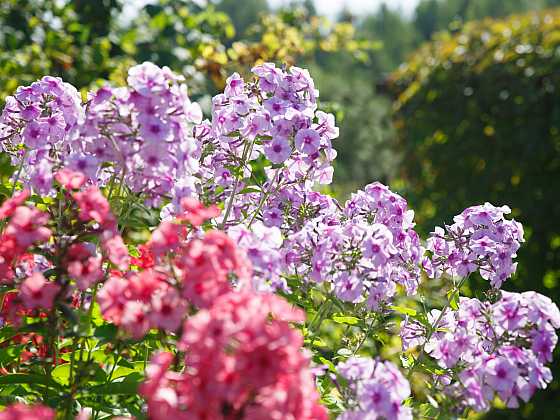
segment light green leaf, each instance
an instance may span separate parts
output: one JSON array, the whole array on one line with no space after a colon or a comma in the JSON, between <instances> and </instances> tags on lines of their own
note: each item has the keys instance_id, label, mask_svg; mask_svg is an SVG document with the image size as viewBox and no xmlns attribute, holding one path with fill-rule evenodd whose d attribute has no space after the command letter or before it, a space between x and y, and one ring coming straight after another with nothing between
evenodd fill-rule
<instances>
[{"instance_id":1,"label":"light green leaf","mask_svg":"<svg viewBox=\"0 0 560 420\"><path fill-rule=\"evenodd\" d=\"M395 306L393 305L389 307L391 308L391 309L402 314L411 316L415 316L417 315L417 311L413 309L399 306Z\"/></svg>"},{"instance_id":2,"label":"light green leaf","mask_svg":"<svg viewBox=\"0 0 560 420\"><path fill-rule=\"evenodd\" d=\"M361 319L355 317L349 316L340 316L336 315L332 317L333 321L340 324L353 325L357 325L360 320Z\"/></svg>"}]
</instances>

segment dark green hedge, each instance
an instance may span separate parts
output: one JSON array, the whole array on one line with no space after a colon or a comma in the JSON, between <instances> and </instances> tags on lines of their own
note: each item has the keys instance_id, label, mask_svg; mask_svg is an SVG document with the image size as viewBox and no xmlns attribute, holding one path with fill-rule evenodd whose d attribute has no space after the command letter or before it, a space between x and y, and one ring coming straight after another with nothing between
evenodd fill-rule
<instances>
[{"instance_id":1,"label":"dark green hedge","mask_svg":"<svg viewBox=\"0 0 560 420\"><path fill-rule=\"evenodd\" d=\"M509 204L515 217L525 225L527 242L519 252L519 267L517 276L504 286L506 290L538 290L560 303L560 10L550 11L513 16L504 20L487 20L466 24L459 32L438 34L434 41L422 47L410 60L393 74L390 82L395 98L395 123L398 133L398 147L405 157L400 173L414 208L419 210L418 219L425 230L449 220L466 206L490 201L494 204ZM560 418L560 353L557 348L554 370L556 378L550 389L514 415L503 413L510 418ZM498 418L499 413L492 413L491 418Z\"/></svg>"}]
</instances>

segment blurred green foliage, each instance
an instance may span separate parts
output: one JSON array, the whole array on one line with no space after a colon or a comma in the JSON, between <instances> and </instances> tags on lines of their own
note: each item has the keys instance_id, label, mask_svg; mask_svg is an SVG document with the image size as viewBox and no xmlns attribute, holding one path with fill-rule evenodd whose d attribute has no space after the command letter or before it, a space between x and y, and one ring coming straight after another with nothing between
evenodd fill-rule
<instances>
[{"instance_id":1,"label":"blurred green foliage","mask_svg":"<svg viewBox=\"0 0 560 420\"><path fill-rule=\"evenodd\" d=\"M119 0L104 0L93 2L86 0L59 1L55 0L4 0L0 5L0 99L13 92L17 86L29 83L46 74L59 76L81 89L103 79L111 79L121 83L127 68L134 63L149 60L161 65L166 65L187 77L195 97L197 93L206 92L211 94L223 88L226 77L233 71L246 72L258 61L268 61L292 64L315 51L333 52L342 50L363 61L376 44L365 40L359 40L353 26L347 23L330 23L327 19L309 15L307 9L298 7L275 14L267 13L266 0L249 14L227 2L208 3L185 0L160 0L148 3L142 8L123 13L123 5L132 6ZM243 27L243 38L236 36L236 27ZM224 10L233 13L234 9L238 12L230 17Z\"/></svg>"},{"instance_id":2,"label":"blurred green foliage","mask_svg":"<svg viewBox=\"0 0 560 420\"><path fill-rule=\"evenodd\" d=\"M108 77L113 68L110 58L114 53L115 46L111 41L109 36L114 24L115 15L120 11L120 3L116 0L105 0L93 3L86 0L75 0L73 4L52 0L1 0L0 8L0 99L11 93L17 86L35 81L38 77L47 74L61 75L68 81L78 86L84 86L101 77Z\"/></svg>"},{"instance_id":3,"label":"blurred green foliage","mask_svg":"<svg viewBox=\"0 0 560 420\"><path fill-rule=\"evenodd\" d=\"M525 227L527 243L520 249L518 274L505 289L536 290L560 301L560 177L560 103L558 90L560 85L560 11L549 11L512 16L504 20L486 20L466 24L459 33L439 33L432 42L423 46L409 61L393 74L391 82L397 96L394 116L398 134L398 148L404 154L400 174L406 183L407 193L421 226L430 227L448 222L465 207L489 201L496 205L509 204L513 214ZM549 408L558 403L560 365L557 351L555 381L547 393L540 394L516 416L550 418Z\"/></svg>"}]
</instances>

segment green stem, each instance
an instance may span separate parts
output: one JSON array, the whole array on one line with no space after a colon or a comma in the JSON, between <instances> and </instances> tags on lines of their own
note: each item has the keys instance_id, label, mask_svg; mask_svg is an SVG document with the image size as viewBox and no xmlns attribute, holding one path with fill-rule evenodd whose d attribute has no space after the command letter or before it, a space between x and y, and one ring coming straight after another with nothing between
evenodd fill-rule
<instances>
[{"instance_id":1,"label":"green stem","mask_svg":"<svg viewBox=\"0 0 560 420\"><path fill-rule=\"evenodd\" d=\"M275 182L281 168L277 168L269 189L263 194L257 208L253 214L252 218L249 222L248 226L249 230L251 226L254 221L261 210L266 200L270 195ZM279 185L278 187L276 191L279 189Z\"/></svg>"},{"instance_id":2,"label":"green stem","mask_svg":"<svg viewBox=\"0 0 560 420\"><path fill-rule=\"evenodd\" d=\"M236 176L232 192L228 202L222 223L220 225L220 230L224 229L227 223L230 213L232 209L235 196L237 194L237 190L240 181L240 177ZM242 155L240 168L243 168L248 152L250 148L250 143L245 143ZM252 146L252 141L251 144Z\"/></svg>"},{"instance_id":3,"label":"green stem","mask_svg":"<svg viewBox=\"0 0 560 420\"><path fill-rule=\"evenodd\" d=\"M13 196L16 187L22 172L23 168L24 161L27 154L27 150L25 150L24 155L23 153L22 159L12 186L10 197Z\"/></svg>"},{"instance_id":4,"label":"green stem","mask_svg":"<svg viewBox=\"0 0 560 420\"><path fill-rule=\"evenodd\" d=\"M420 363L425 355L425 347L437 329L446 312L451 306L451 299L448 298L446 304L442 309L438 317L434 323L430 328L418 356L415 360L413 365L408 373L407 377L410 381L410 379L414 371ZM468 276L461 279L459 283L452 289L453 291L450 296L453 296L455 292L459 292L461 288L465 282L468 278Z\"/></svg>"}]
</instances>

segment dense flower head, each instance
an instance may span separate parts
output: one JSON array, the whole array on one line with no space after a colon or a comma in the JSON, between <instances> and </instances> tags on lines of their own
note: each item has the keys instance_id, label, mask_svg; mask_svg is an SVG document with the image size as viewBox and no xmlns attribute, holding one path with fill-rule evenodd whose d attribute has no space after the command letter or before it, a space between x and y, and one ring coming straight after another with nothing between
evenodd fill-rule
<instances>
[{"instance_id":1,"label":"dense flower head","mask_svg":"<svg viewBox=\"0 0 560 420\"><path fill-rule=\"evenodd\" d=\"M318 396L314 387L308 359L300 350L303 340L300 333L290 327L289 321L303 322L303 313L275 295L242 292L226 294L217 299L209 309L202 310L186 321L179 347L186 351L186 369L180 374L168 370L173 359L170 353L161 353L156 355L149 367L147 381L141 386L141 392L148 400L148 415L156 420L172 415L177 418L248 419L327 419L326 412L318 403Z\"/></svg>"},{"instance_id":2,"label":"dense flower head","mask_svg":"<svg viewBox=\"0 0 560 420\"><path fill-rule=\"evenodd\" d=\"M395 365L390 362L355 356L338 365L337 372L348 382L351 393L349 404L351 408L344 412L338 418L342 420L374 419L397 420L412 419L412 409L402 403L411 395L410 385Z\"/></svg>"},{"instance_id":3,"label":"dense flower head","mask_svg":"<svg viewBox=\"0 0 560 420\"><path fill-rule=\"evenodd\" d=\"M101 248L104 257L122 271L128 270L130 262L130 256L127 248L118 229L117 220L111 210L108 200L97 186L88 186L82 187L84 177L82 173L68 170L65 168L57 172L55 178L65 188L72 190L81 189L71 194L72 199L76 203L78 211L78 219L85 223L92 223L95 231L99 236ZM70 274L74 276L80 288L88 287L101 278L100 269L100 259L92 253L87 259L86 265L77 265L77 261L73 262L72 266L67 268ZM85 248L80 248L81 253L84 259ZM78 248L70 248L69 251L77 252Z\"/></svg>"},{"instance_id":4,"label":"dense flower head","mask_svg":"<svg viewBox=\"0 0 560 420\"><path fill-rule=\"evenodd\" d=\"M442 318L435 332L426 343L426 331L419 323L408 321L401 327L404 349L424 344L426 351L445 371L436 382L464 408L469 407L477 411L487 411L496 395L510 407L518 407L519 400L528 401L537 388L545 388L552 378L550 369L544 365L552 360L552 353L558 340L554 329L560 328L560 310L549 298L535 292L513 293L502 291L502 298L493 304L469 298L461 298L458 310L446 313ZM434 310L430 315L431 322L439 318L441 312Z\"/></svg>"},{"instance_id":5,"label":"dense flower head","mask_svg":"<svg viewBox=\"0 0 560 420\"><path fill-rule=\"evenodd\" d=\"M23 302L24 307L28 309L35 309L40 308L47 309L51 309L55 298L60 288L58 284L48 281L41 273L36 272L22 283L20 290L20 297Z\"/></svg>"},{"instance_id":6,"label":"dense flower head","mask_svg":"<svg viewBox=\"0 0 560 420\"><path fill-rule=\"evenodd\" d=\"M13 96L8 97L3 111L0 117L0 131L5 134L2 137L2 148L12 156L12 162L17 165L22 165L23 179L27 180L37 190L42 193L46 193L50 190L50 186L46 180L52 180L51 168L62 156L66 156L77 136L78 128L84 119L84 110L79 92L72 86L55 77L46 76L29 86L19 87Z\"/></svg>"},{"instance_id":7,"label":"dense flower head","mask_svg":"<svg viewBox=\"0 0 560 420\"><path fill-rule=\"evenodd\" d=\"M87 101L83 104L77 89L58 78L46 77L27 87L19 87L13 97L8 97L0 119L0 128L3 149L11 154L13 163L22 166L21 179L39 193L49 195L52 191L53 173L59 168L65 166L68 173L59 173L59 182L68 187L72 182L77 189L83 181L69 178L71 171L80 172L88 181L101 185L123 181L133 192L143 192L150 202L157 203L178 183L192 183L191 176L198 166L196 145L190 131L193 123L198 123L203 119L200 107L189 99L184 79L165 67L161 68L148 62L130 68L127 87L115 88L105 86L89 93Z\"/></svg>"},{"instance_id":8,"label":"dense flower head","mask_svg":"<svg viewBox=\"0 0 560 420\"><path fill-rule=\"evenodd\" d=\"M178 329L190 305L199 308L210 307L218 297L234 290L248 287L251 274L251 266L245 255L225 233L214 229L207 232L191 230L180 222L188 222L191 228L196 227L208 218L216 215L219 211L214 207L206 208L196 201L183 202L184 212L174 220L163 221L153 232L150 240L140 248L141 256L131 261L140 271L128 271L128 252L125 267L119 267L122 272L111 276L98 293L98 298L103 316L108 320L122 327L135 338L142 338L150 328L158 328L172 333ZM118 266L119 251L107 252L113 263ZM119 234L108 241L118 240L124 251L126 249Z\"/></svg>"},{"instance_id":9,"label":"dense flower head","mask_svg":"<svg viewBox=\"0 0 560 420\"><path fill-rule=\"evenodd\" d=\"M9 222L4 231L4 235L8 237L15 238L16 243L21 249L25 249L35 243L44 242L51 236L51 231L45 226L49 218L46 213L34 207L24 206L20 206L15 209L12 215Z\"/></svg>"},{"instance_id":10,"label":"dense flower head","mask_svg":"<svg viewBox=\"0 0 560 420\"><path fill-rule=\"evenodd\" d=\"M25 201L29 195L29 191L25 190L18 193L4 202L0 208L0 219L5 225L0 232L0 284L10 284L15 280L19 270L20 278L30 274L28 270L25 270L26 254L27 250L35 246L43 246L50 238L52 233L50 229L46 226L49 220L48 214L34 207L25 205Z\"/></svg>"},{"instance_id":11,"label":"dense flower head","mask_svg":"<svg viewBox=\"0 0 560 420\"><path fill-rule=\"evenodd\" d=\"M431 277L438 277L445 273L451 276L464 277L477 270L483 278L490 281L491 287L500 288L504 281L515 273L517 265L513 260L520 245L524 241L522 225L514 220L505 219L504 215L509 214L510 210L508 206L496 207L489 203L482 205L470 207L454 218L454 223L444 229L437 226L428 239L427 249L432 252L432 257L425 260L424 264Z\"/></svg>"},{"instance_id":12,"label":"dense flower head","mask_svg":"<svg viewBox=\"0 0 560 420\"><path fill-rule=\"evenodd\" d=\"M175 270L181 281L183 297L199 308L210 307L216 298L233 290L234 286L242 288L246 287L251 275L251 265L244 255L227 235L220 231L214 230L206 232L201 238L194 238L178 251L175 261Z\"/></svg>"},{"instance_id":13,"label":"dense flower head","mask_svg":"<svg viewBox=\"0 0 560 420\"><path fill-rule=\"evenodd\" d=\"M106 184L113 177L124 182L132 191L145 193L154 204L159 203L162 196L167 195L174 185L184 178L189 179L197 167L195 143L190 134L190 124L202 121L202 116L199 105L191 102L187 93L187 87L182 78L166 67L160 68L149 61L130 68L128 76L128 87L118 88L104 87L95 92L90 92L86 110L86 119L84 124L80 126L80 133L83 137L79 150L75 151L71 167L87 173L89 177ZM104 162L112 162L110 166L100 166Z\"/></svg>"},{"instance_id":14,"label":"dense flower head","mask_svg":"<svg viewBox=\"0 0 560 420\"><path fill-rule=\"evenodd\" d=\"M25 202L30 195L30 190L26 189L17 193L12 197L4 201L0 207L0 220L3 220L7 218L12 216L16 209Z\"/></svg>"},{"instance_id":15,"label":"dense flower head","mask_svg":"<svg viewBox=\"0 0 560 420\"><path fill-rule=\"evenodd\" d=\"M281 231L276 227L268 227L259 221L252 225L251 230L242 225L233 226L228 229L228 234L240 249L244 251L252 266L253 272L251 283L253 289L259 291L273 291L280 290L288 292L289 290L285 279L282 275L284 267L281 250L283 242Z\"/></svg>"},{"instance_id":16,"label":"dense flower head","mask_svg":"<svg viewBox=\"0 0 560 420\"><path fill-rule=\"evenodd\" d=\"M79 243L74 243L67 250L65 264L68 274L75 280L77 285L80 290L86 290L94 284L102 279L104 275L102 268L102 257L95 252L95 247L93 244Z\"/></svg>"},{"instance_id":17,"label":"dense flower head","mask_svg":"<svg viewBox=\"0 0 560 420\"><path fill-rule=\"evenodd\" d=\"M375 182L353 195L342 210L338 210L336 205L324 207L330 211L319 212L318 216L306 222L300 230L290 235L284 244L285 256L288 269L313 281L321 283L327 281L332 283L332 289L338 298L353 303L366 302L369 307L376 310L380 309L381 305L389 303L396 292L397 285L402 286L407 294L415 294L420 276L419 264L423 252L418 235L413 229L413 212L407 209L406 201L383 185Z\"/></svg>"},{"instance_id":18,"label":"dense flower head","mask_svg":"<svg viewBox=\"0 0 560 420\"><path fill-rule=\"evenodd\" d=\"M212 103L212 120L197 127L193 132L201 149L200 181L203 193L218 199L239 192L254 173L250 163L265 159L267 180L258 193L254 205L270 196L273 189L289 188L302 186L309 191L315 183L326 184L331 183L332 173L331 161L337 156L330 142L338 136L333 116L317 110L317 92L308 71L297 67L279 68L269 62L251 69L256 78L245 82L237 73L229 79L224 93L214 96Z\"/></svg>"},{"instance_id":19,"label":"dense flower head","mask_svg":"<svg viewBox=\"0 0 560 420\"><path fill-rule=\"evenodd\" d=\"M136 339L142 338L150 328L160 328L169 332L174 332L179 328L187 309L187 304L180 296L176 289L170 285L167 274L153 269L148 269L137 273L131 272L124 277L112 276L104 284L97 295L103 317L121 327Z\"/></svg>"}]
</instances>

